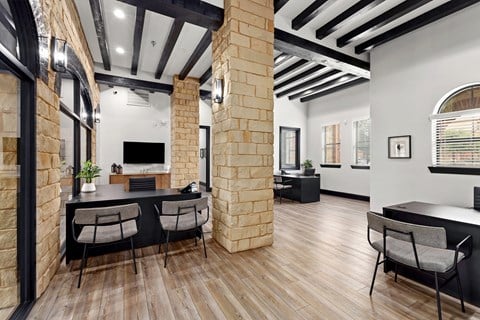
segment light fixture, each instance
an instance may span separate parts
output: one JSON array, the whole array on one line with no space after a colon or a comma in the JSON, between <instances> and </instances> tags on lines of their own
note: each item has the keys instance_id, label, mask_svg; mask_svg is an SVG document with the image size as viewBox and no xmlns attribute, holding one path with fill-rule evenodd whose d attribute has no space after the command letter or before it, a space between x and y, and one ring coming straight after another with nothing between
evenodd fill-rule
<instances>
[{"instance_id":1,"label":"light fixture","mask_svg":"<svg viewBox=\"0 0 480 320\"><path fill-rule=\"evenodd\" d=\"M218 103L222 103L223 101L224 94L223 91L223 81L224 80L215 78L213 84L213 91L212 89L213 95L213 102Z\"/></svg>"},{"instance_id":2,"label":"light fixture","mask_svg":"<svg viewBox=\"0 0 480 320\"><path fill-rule=\"evenodd\" d=\"M95 123L100 123L101 118L101 114L100 105L96 105L98 106L94 109L94 114L93 118Z\"/></svg>"},{"instance_id":3,"label":"light fixture","mask_svg":"<svg viewBox=\"0 0 480 320\"><path fill-rule=\"evenodd\" d=\"M116 17L120 19L124 19L125 18L125 14L124 11L118 8L114 10L113 13L115 16Z\"/></svg>"},{"instance_id":4,"label":"light fixture","mask_svg":"<svg viewBox=\"0 0 480 320\"><path fill-rule=\"evenodd\" d=\"M125 50L121 47L117 47L116 50L117 53L123 55L125 52Z\"/></svg>"},{"instance_id":5,"label":"light fixture","mask_svg":"<svg viewBox=\"0 0 480 320\"><path fill-rule=\"evenodd\" d=\"M52 69L58 72L66 72L67 68L67 44L66 40L59 39L54 37L52 37L51 44L51 51L52 55L51 60L51 65Z\"/></svg>"}]
</instances>

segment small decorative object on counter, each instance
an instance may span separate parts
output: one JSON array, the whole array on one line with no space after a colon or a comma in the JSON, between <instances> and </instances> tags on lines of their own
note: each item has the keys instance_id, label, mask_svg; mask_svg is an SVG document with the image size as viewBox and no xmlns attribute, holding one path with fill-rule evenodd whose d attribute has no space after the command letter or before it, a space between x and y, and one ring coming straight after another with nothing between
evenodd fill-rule
<instances>
[{"instance_id":1,"label":"small decorative object on counter","mask_svg":"<svg viewBox=\"0 0 480 320\"><path fill-rule=\"evenodd\" d=\"M191 185L191 191L193 192L197 192L198 190L198 188L196 182L192 182Z\"/></svg>"},{"instance_id":2,"label":"small decorative object on counter","mask_svg":"<svg viewBox=\"0 0 480 320\"><path fill-rule=\"evenodd\" d=\"M123 167L121 165L117 165L116 168L116 173L118 174L122 174L123 172Z\"/></svg>"},{"instance_id":3,"label":"small decorative object on counter","mask_svg":"<svg viewBox=\"0 0 480 320\"><path fill-rule=\"evenodd\" d=\"M116 173L117 171L117 166L114 162L111 166L111 173Z\"/></svg>"}]
</instances>

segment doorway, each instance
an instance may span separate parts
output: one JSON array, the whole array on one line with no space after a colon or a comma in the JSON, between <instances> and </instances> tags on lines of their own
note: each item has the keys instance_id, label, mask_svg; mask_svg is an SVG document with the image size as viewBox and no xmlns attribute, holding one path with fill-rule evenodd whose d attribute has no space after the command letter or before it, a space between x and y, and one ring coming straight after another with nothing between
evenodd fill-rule
<instances>
[{"instance_id":1,"label":"doorway","mask_svg":"<svg viewBox=\"0 0 480 320\"><path fill-rule=\"evenodd\" d=\"M201 187L205 188L205 191L211 192L211 187L210 183L211 179L210 172L211 172L210 167L210 149L211 145L210 136L210 126L205 126L201 125L199 131L199 182Z\"/></svg>"}]
</instances>

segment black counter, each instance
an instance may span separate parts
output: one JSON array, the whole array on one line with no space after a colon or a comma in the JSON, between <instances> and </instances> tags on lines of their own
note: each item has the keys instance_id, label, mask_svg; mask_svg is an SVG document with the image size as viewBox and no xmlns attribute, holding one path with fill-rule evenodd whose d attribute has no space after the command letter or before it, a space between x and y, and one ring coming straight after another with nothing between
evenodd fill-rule
<instances>
[{"instance_id":1,"label":"black counter","mask_svg":"<svg viewBox=\"0 0 480 320\"><path fill-rule=\"evenodd\" d=\"M139 232L134 238L134 244L136 248L144 247L162 243L164 240L160 230L160 225L153 204L157 204L161 208L161 201L174 201L192 199L201 197L201 192L182 194L176 189L160 189L152 191L146 191L126 192L123 185L116 184L98 185L96 192L90 193L81 193L66 203L66 264L72 260L81 258L83 245L78 244L73 237L71 223L77 208L86 208L119 205L138 202L142 210L142 216L139 222ZM89 255L96 255L129 249L129 243L102 247L89 250ZM185 234L179 233L171 236L172 241L192 236L192 234Z\"/></svg>"},{"instance_id":2,"label":"black counter","mask_svg":"<svg viewBox=\"0 0 480 320\"><path fill-rule=\"evenodd\" d=\"M291 181L286 184L291 184L293 188L285 190L281 197L297 201L304 203L320 201L320 176L318 175L311 176L297 175L285 174L287 175L275 175L282 177L283 181Z\"/></svg>"}]
</instances>

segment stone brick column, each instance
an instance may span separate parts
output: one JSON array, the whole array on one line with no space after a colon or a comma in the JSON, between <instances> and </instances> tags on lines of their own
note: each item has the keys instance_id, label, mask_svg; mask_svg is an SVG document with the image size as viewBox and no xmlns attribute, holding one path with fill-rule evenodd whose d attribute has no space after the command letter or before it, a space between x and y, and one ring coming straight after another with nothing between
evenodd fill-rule
<instances>
[{"instance_id":1,"label":"stone brick column","mask_svg":"<svg viewBox=\"0 0 480 320\"><path fill-rule=\"evenodd\" d=\"M182 81L175 75L173 83L173 91L170 99L171 101L171 188L182 187L193 181L199 182L199 167L198 169L199 158L199 83L198 79L192 78L187 78Z\"/></svg>"},{"instance_id":2,"label":"stone brick column","mask_svg":"<svg viewBox=\"0 0 480 320\"><path fill-rule=\"evenodd\" d=\"M273 241L273 66L274 15L273 0L224 0L225 18L224 24L218 31L213 33L213 78L224 78L225 96L222 104L213 104L212 110L213 114L213 237L230 252L236 252L271 245Z\"/></svg>"}]
</instances>

